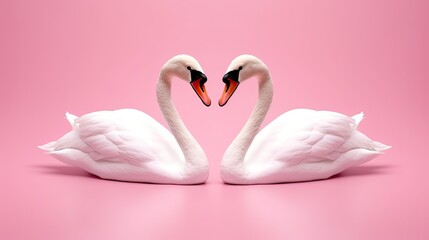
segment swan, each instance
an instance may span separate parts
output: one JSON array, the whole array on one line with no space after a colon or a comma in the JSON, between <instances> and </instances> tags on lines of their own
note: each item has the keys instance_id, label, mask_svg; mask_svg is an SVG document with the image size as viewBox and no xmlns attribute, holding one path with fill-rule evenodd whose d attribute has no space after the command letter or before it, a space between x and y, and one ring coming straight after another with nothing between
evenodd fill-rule
<instances>
[{"instance_id":1,"label":"swan","mask_svg":"<svg viewBox=\"0 0 429 240\"><path fill-rule=\"evenodd\" d=\"M169 184L202 184L208 179L208 161L204 151L182 121L172 102L171 93L171 80L175 77L189 82L201 100L206 106L210 106L211 102L204 85L207 79L199 63L193 57L186 55L178 55L167 61L161 68L156 89L159 106L172 133L150 116L143 112L133 109L122 109L111 111L100 111L89 113L79 117L66 113L66 117L73 129L58 140L38 147L63 162L81 168L104 179L124 181Z\"/></svg>"},{"instance_id":2,"label":"swan","mask_svg":"<svg viewBox=\"0 0 429 240\"><path fill-rule=\"evenodd\" d=\"M218 103L221 107L226 104L241 82L253 77L259 80L259 98L247 122L225 152L221 162L221 178L225 183L234 184L263 184L307 181L325 179L337 174L350 167L362 164L381 154L390 147L372 140L356 129L364 116L363 112L351 117L333 111L318 111L307 109L297 109L289 111L281 115L260 131L258 131L267 113L272 101L273 89L270 73L266 65L257 57L250 55L241 55L234 59L229 66L223 80L225 87Z\"/></svg>"}]
</instances>

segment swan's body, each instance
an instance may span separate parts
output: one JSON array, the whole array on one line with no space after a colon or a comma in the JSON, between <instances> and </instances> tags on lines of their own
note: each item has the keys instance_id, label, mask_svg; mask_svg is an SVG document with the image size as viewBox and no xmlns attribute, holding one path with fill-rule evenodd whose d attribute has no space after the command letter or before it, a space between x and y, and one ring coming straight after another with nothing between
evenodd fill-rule
<instances>
[{"instance_id":1,"label":"swan's body","mask_svg":"<svg viewBox=\"0 0 429 240\"><path fill-rule=\"evenodd\" d=\"M58 159L68 164L79 167L102 178L115 180L141 182L181 184L196 184L205 182L208 177L208 163L205 153L182 122L171 101L171 85L170 78L175 75L183 79L191 78L185 66L198 70L190 70L205 77L201 72L201 68L196 60L189 56L180 55L173 58L164 65L161 71L157 86L158 101L165 118L169 125L172 133L151 117L145 113L134 109L122 109L114 111L102 111L90 113L79 117L66 113L66 117L72 126L72 130L56 141L44 145L40 147ZM201 98L206 105L211 104L204 90ZM203 82L195 85L196 87L203 86Z\"/></svg>"},{"instance_id":2,"label":"swan's body","mask_svg":"<svg viewBox=\"0 0 429 240\"><path fill-rule=\"evenodd\" d=\"M224 80L228 85L219 103L224 106L241 81L234 80L242 70L242 81L256 75L259 77L259 99L248 121L224 154L221 165L221 176L226 183L239 184L256 184L307 181L328 178L343 171L348 168L367 162L380 154L389 147L381 143L372 140L356 129L363 118L363 113L350 117L340 113L328 111L318 111L306 109L299 109L288 111L280 116L260 131L259 127L264 119L272 100L272 84L268 69L259 59L248 55L243 55L234 60L231 64Z\"/></svg>"}]
</instances>

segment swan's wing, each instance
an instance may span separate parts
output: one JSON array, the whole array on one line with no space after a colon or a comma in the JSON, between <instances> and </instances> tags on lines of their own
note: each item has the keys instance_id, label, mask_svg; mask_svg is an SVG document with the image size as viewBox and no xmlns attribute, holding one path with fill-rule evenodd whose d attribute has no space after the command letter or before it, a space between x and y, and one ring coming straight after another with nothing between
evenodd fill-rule
<instances>
[{"instance_id":1,"label":"swan's wing","mask_svg":"<svg viewBox=\"0 0 429 240\"><path fill-rule=\"evenodd\" d=\"M339 113L327 111L318 111L303 109L298 109L287 112L280 116L264 128L260 132L255 138L247 153L245 161L259 162L274 161L281 162L290 166L306 162L329 161L333 161L340 155L337 151L350 137L355 128L356 122L353 118L347 116Z\"/></svg>"},{"instance_id":2,"label":"swan's wing","mask_svg":"<svg viewBox=\"0 0 429 240\"><path fill-rule=\"evenodd\" d=\"M172 134L164 127L150 116L142 112L131 109L122 109L114 111L104 111L94 112L75 119L74 124L74 129L78 134L83 143L90 148L89 154L91 158L97 161L105 161L127 163L138 166L145 162L156 160L159 161L184 161L184 156Z\"/></svg>"}]
</instances>

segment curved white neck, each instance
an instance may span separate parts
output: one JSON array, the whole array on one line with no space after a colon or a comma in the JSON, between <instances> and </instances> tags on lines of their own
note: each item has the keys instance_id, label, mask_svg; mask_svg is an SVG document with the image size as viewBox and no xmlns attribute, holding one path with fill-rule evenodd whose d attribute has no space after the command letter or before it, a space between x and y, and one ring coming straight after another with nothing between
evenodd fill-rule
<instances>
[{"instance_id":1,"label":"curved white neck","mask_svg":"<svg viewBox=\"0 0 429 240\"><path fill-rule=\"evenodd\" d=\"M171 96L171 79L174 75L174 70L168 70L161 71L157 84L157 99L161 110L166 121L172 133L176 139L184 155L186 161L185 170L185 175L190 176L200 175L204 178L207 178L208 160L203 150L196 140L189 131L183 122L174 106Z\"/></svg>"},{"instance_id":2,"label":"curved white neck","mask_svg":"<svg viewBox=\"0 0 429 240\"><path fill-rule=\"evenodd\" d=\"M245 174L242 164L248 149L250 146L254 138L257 134L262 123L263 122L272 102L273 92L272 84L268 69L262 69L256 73L258 78L259 86L259 96L256 104L248 120L242 129L227 149L221 162L222 176L223 179L239 175Z\"/></svg>"}]
</instances>

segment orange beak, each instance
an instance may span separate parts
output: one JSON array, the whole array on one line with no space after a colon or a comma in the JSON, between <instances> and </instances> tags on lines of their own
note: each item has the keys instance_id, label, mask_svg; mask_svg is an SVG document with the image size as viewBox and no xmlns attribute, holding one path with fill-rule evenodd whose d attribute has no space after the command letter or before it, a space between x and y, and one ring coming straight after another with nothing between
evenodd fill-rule
<instances>
[{"instance_id":1,"label":"orange beak","mask_svg":"<svg viewBox=\"0 0 429 240\"><path fill-rule=\"evenodd\" d=\"M211 101L209 97L205 88L204 83L201 83L202 78L196 80L191 82L191 85L194 90L198 96L201 100L207 107L211 105Z\"/></svg>"},{"instance_id":2,"label":"orange beak","mask_svg":"<svg viewBox=\"0 0 429 240\"><path fill-rule=\"evenodd\" d=\"M219 106L223 107L228 101L233 94L237 88L239 84L240 83L229 78L227 80L229 83L226 84L223 92L219 100Z\"/></svg>"}]
</instances>

